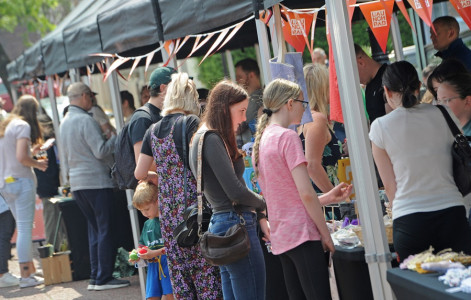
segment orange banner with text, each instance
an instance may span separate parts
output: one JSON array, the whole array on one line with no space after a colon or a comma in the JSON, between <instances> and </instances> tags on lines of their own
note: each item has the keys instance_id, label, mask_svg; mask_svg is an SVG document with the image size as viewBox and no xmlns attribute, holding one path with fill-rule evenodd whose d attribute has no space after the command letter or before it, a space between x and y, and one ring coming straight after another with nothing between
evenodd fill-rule
<instances>
[{"instance_id":1,"label":"orange banner with text","mask_svg":"<svg viewBox=\"0 0 471 300\"><path fill-rule=\"evenodd\" d=\"M455 9L463 19L470 29L471 27L471 0L450 0L451 5L452 4Z\"/></svg>"},{"instance_id":2,"label":"orange banner with text","mask_svg":"<svg viewBox=\"0 0 471 300\"><path fill-rule=\"evenodd\" d=\"M387 42L388 38L391 21L392 12L394 4L394 0L387 0L382 2L376 2L360 4L359 6L376 39L384 53L386 53Z\"/></svg>"},{"instance_id":3,"label":"orange banner with text","mask_svg":"<svg viewBox=\"0 0 471 300\"><path fill-rule=\"evenodd\" d=\"M408 1L411 6L423 21L430 27L435 31L435 30L432 23L432 18L433 0L408 0Z\"/></svg>"},{"instance_id":4,"label":"orange banner with text","mask_svg":"<svg viewBox=\"0 0 471 300\"><path fill-rule=\"evenodd\" d=\"M297 14L283 10L282 11L286 18L287 19L281 18L282 23L282 27L285 40L287 42L296 49L297 52L303 52L306 45L305 37L309 32L311 28L311 24L313 20L313 14Z\"/></svg>"}]
</instances>

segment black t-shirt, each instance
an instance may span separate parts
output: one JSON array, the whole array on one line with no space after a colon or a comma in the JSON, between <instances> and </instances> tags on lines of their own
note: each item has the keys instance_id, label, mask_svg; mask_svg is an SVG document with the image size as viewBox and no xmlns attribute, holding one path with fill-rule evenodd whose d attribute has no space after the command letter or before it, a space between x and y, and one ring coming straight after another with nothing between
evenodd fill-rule
<instances>
[{"instance_id":1,"label":"black t-shirt","mask_svg":"<svg viewBox=\"0 0 471 300\"><path fill-rule=\"evenodd\" d=\"M129 128L128 128L131 140L133 145L139 142L143 141L144 136L147 130L153 123L157 122L162 119L161 114L160 116L161 111L159 108L149 103L143 104L150 109L151 117L147 112L140 109L136 110L132 116L129 122Z\"/></svg>"},{"instance_id":2,"label":"black t-shirt","mask_svg":"<svg viewBox=\"0 0 471 300\"><path fill-rule=\"evenodd\" d=\"M146 132L144 137L142 146L141 153L151 156L153 156L151 144L151 130L154 129L154 131L157 135L158 138L163 138L168 136L174 123L177 121L177 118L181 117L175 125L173 135L178 154L182 159L183 155L183 146L182 133L183 117L182 119L183 114L179 113L175 114L171 114L166 116L159 122L155 126L151 126ZM189 152L189 145L193 134L197 131L200 121L198 117L194 115L188 115L186 123L187 153L187 157ZM187 159L188 162L188 156Z\"/></svg>"},{"instance_id":3,"label":"black t-shirt","mask_svg":"<svg viewBox=\"0 0 471 300\"><path fill-rule=\"evenodd\" d=\"M370 124L377 118L382 116L386 114L385 107L385 101L383 95L384 91L382 83L382 77L387 65L383 64L378 71L374 78L366 85L365 94L366 105L366 109L368 113L370 121Z\"/></svg>"}]
</instances>

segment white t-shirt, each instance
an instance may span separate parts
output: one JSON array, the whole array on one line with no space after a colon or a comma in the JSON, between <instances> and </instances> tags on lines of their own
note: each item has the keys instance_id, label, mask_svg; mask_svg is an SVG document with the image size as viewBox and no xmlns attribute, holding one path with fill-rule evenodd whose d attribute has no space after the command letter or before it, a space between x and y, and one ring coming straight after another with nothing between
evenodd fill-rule
<instances>
[{"instance_id":1,"label":"white t-shirt","mask_svg":"<svg viewBox=\"0 0 471 300\"><path fill-rule=\"evenodd\" d=\"M31 167L26 167L19 162L16 157L16 148L17 140L24 138L30 139L30 135L31 129L28 123L20 119L14 119L7 125L4 137L0 139L0 189L4 186L6 177L12 176L16 178L29 178L34 180L35 176Z\"/></svg>"},{"instance_id":2,"label":"white t-shirt","mask_svg":"<svg viewBox=\"0 0 471 300\"><path fill-rule=\"evenodd\" d=\"M463 197L456 187L452 173L452 165L451 148L453 141L453 136L440 110L431 104L420 104L412 108L407 108L400 107L388 114L375 120L372 124L369 136L373 143L387 152L392 163L397 186L393 207L393 219L413 213L435 211L455 206L463 205ZM454 121L459 127L459 123L452 112L448 110Z\"/></svg>"}]
</instances>

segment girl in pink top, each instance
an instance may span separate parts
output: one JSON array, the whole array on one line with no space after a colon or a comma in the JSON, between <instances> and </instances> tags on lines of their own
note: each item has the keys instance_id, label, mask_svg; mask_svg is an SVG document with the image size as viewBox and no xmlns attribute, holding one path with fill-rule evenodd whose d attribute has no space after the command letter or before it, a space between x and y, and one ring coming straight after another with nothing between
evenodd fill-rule
<instances>
[{"instance_id":1,"label":"girl in pink top","mask_svg":"<svg viewBox=\"0 0 471 300\"><path fill-rule=\"evenodd\" d=\"M266 200L270 223L270 238L273 253L279 255L283 268L284 276L290 299L331 299L327 265L324 255L324 251L334 252L335 248L326 225L321 205L343 201L351 192L352 187L344 183L337 186L328 193L318 198L311 184L300 139L295 131L288 129L288 125L299 124L307 103L304 99L300 87L295 83L282 79L276 79L265 88L263 99L264 108L263 113L259 118L253 151L253 158L258 176L258 180Z\"/></svg>"}]
</instances>

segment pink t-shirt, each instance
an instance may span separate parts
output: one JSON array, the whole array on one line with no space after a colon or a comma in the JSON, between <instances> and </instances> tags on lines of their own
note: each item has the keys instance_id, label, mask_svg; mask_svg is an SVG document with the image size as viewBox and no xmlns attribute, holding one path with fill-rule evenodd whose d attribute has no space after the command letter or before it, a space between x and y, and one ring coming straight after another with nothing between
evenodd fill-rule
<instances>
[{"instance_id":1,"label":"pink t-shirt","mask_svg":"<svg viewBox=\"0 0 471 300\"><path fill-rule=\"evenodd\" d=\"M271 231L270 231L273 254L280 254L292 249L307 241L316 240L320 240L320 235L315 224L308 214L304 206L292 176L291 171L300 164L307 164L303 151L301 141L295 131L284 128L278 125L270 125L265 129L260 143L258 168L259 172L258 181L266 201Z\"/></svg>"}]
</instances>

